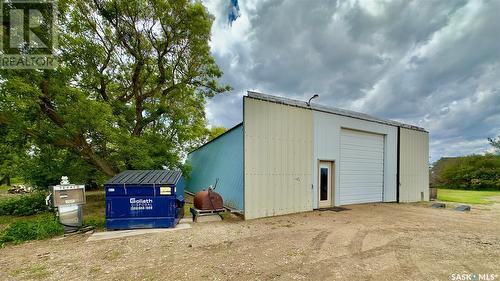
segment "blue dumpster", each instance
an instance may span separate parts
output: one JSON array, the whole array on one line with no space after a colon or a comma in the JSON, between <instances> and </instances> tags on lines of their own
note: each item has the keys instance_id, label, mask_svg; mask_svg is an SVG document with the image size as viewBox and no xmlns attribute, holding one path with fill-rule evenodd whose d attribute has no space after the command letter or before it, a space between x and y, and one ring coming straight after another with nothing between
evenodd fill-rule
<instances>
[{"instance_id":1,"label":"blue dumpster","mask_svg":"<svg viewBox=\"0 0 500 281\"><path fill-rule=\"evenodd\" d=\"M167 228L174 227L183 216L184 196L184 180L180 171L160 170L127 170L117 175L105 183L106 201L106 229L162 228Z\"/></svg>"}]
</instances>

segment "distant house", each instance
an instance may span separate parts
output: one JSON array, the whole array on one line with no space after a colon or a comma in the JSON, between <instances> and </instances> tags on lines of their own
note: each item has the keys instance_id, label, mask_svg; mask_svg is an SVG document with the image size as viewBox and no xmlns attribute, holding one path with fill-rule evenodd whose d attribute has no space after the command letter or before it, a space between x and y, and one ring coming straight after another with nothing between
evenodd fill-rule
<instances>
[{"instance_id":1,"label":"distant house","mask_svg":"<svg viewBox=\"0 0 500 281\"><path fill-rule=\"evenodd\" d=\"M243 122L189 154L188 161L192 167L191 175L186 185L187 190L195 192L214 184L218 178L217 190L223 197L227 205L242 212L247 219L278 215L351 204L378 202L411 202L429 199L429 171L428 166L429 144L429 133L422 128L389 120L382 119L364 114L285 98L252 92L248 92L243 101Z\"/></svg>"}]
</instances>

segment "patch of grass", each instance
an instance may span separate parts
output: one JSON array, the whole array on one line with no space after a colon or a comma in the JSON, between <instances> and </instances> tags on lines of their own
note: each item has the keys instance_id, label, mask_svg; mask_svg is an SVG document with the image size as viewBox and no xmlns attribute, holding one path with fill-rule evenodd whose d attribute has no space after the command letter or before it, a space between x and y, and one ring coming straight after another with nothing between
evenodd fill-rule
<instances>
[{"instance_id":1,"label":"patch of grass","mask_svg":"<svg viewBox=\"0 0 500 281\"><path fill-rule=\"evenodd\" d=\"M17 217L13 216L0 216L0 228L3 225L7 225L15 221Z\"/></svg>"},{"instance_id":2,"label":"patch of grass","mask_svg":"<svg viewBox=\"0 0 500 281\"><path fill-rule=\"evenodd\" d=\"M114 261L120 258L123 254L124 253L120 250L112 250L112 251L105 253L104 258L105 260L110 261Z\"/></svg>"},{"instance_id":3,"label":"patch of grass","mask_svg":"<svg viewBox=\"0 0 500 281\"><path fill-rule=\"evenodd\" d=\"M105 218L104 216L85 216L84 221L84 226L92 226L96 229L101 230L105 229L106 225Z\"/></svg>"},{"instance_id":4,"label":"patch of grass","mask_svg":"<svg viewBox=\"0 0 500 281\"><path fill-rule=\"evenodd\" d=\"M18 276L22 275L23 279L33 279L37 280L38 279L44 279L50 276L50 273L45 265L36 265L28 267L21 269L16 269L16 270L12 272L12 275L17 277Z\"/></svg>"},{"instance_id":5,"label":"patch of grass","mask_svg":"<svg viewBox=\"0 0 500 281\"><path fill-rule=\"evenodd\" d=\"M193 216L192 215L190 211L190 208L194 206L193 205L192 203L185 203L184 206L184 216L185 218L189 218Z\"/></svg>"},{"instance_id":6,"label":"patch of grass","mask_svg":"<svg viewBox=\"0 0 500 281\"><path fill-rule=\"evenodd\" d=\"M291 249L293 250L289 250L287 254L288 256L293 257L301 255L302 255L306 254L302 251L304 250L298 249Z\"/></svg>"},{"instance_id":7,"label":"patch of grass","mask_svg":"<svg viewBox=\"0 0 500 281\"><path fill-rule=\"evenodd\" d=\"M35 220L43 216L47 215L47 213L42 213L44 214L40 214L29 216L22 216L22 217L7 215L9 216L0 216L0 234L4 230L12 223L19 221L24 221Z\"/></svg>"},{"instance_id":8,"label":"patch of grass","mask_svg":"<svg viewBox=\"0 0 500 281\"><path fill-rule=\"evenodd\" d=\"M11 275L15 277L16 277L23 273L23 270L21 268L17 268L11 272Z\"/></svg>"},{"instance_id":9,"label":"patch of grass","mask_svg":"<svg viewBox=\"0 0 500 281\"><path fill-rule=\"evenodd\" d=\"M23 184L25 183L23 179L15 177L16 178L11 178L11 186L4 185L0 185L0 199L2 199L2 197L12 197L19 196L19 194L9 194L8 191L11 187L12 189L14 185Z\"/></svg>"},{"instance_id":10,"label":"patch of grass","mask_svg":"<svg viewBox=\"0 0 500 281\"><path fill-rule=\"evenodd\" d=\"M36 192L29 194L21 195L11 198L0 200L0 205L5 215L0 215L0 248L6 244L16 244L24 241L46 239L58 235L62 235L64 231L62 225L59 224L58 220L52 212L46 212L45 201L45 195L41 193ZM105 229L105 195L104 191L93 191L86 194L87 202L84 206L84 226L93 226L97 229ZM40 205L43 198L43 209ZM43 213L31 214L36 211ZM25 216L22 214L29 214Z\"/></svg>"},{"instance_id":11,"label":"patch of grass","mask_svg":"<svg viewBox=\"0 0 500 281\"><path fill-rule=\"evenodd\" d=\"M50 273L44 265L38 265L40 266L36 266L29 268L28 272L26 277L29 279L43 279L47 278L50 274Z\"/></svg>"},{"instance_id":12,"label":"patch of grass","mask_svg":"<svg viewBox=\"0 0 500 281\"><path fill-rule=\"evenodd\" d=\"M84 226L92 226L97 229L105 229L105 192L101 190L99 191L94 191L86 192L86 203L83 208L84 219Z\"/></svg>"},{"instance_id":13,"label":"patch of grass","mask_svg":"<svg viewBox=\"0 0 500 281\"><path fill-rule=\"evenodd\" d=\"M21 184L25 184L25 180L22 178L18 177L15 177L11 178L11 185Z\"/></svg>"},{"instance_id":14,"label":"patch of grass","mask_svg":"<svg viewBox=\"0 0 500 281\"><path fill-rule=\"evenodd\" d=\"M222 218L222 219L226 221L230 220L234 219L233 218L230 212L226 211L226 212L219 213L219 214Z\"/></svg>"},{"instance_id":15,"label":"patch of grass","mask_svg":"<svg viewBox=\"0 0 500 281\"><path fill-rule=\"evenodd\" d=\"M94 266L90 268L89 273L89 274L94 275L96 275L100 273L102 269L101 268L100 266Z\"/></svg>"},{"instance_id":16,"label":"patch of grass","mask_svg":"<svg viewBox=\"0 0 500 281\"><path fill-rule=\"evenodd\" d=\"M25 241L46 239L55 236L63 234L64 231L62 225L59 224L56 217L52 214L44 214L30 219L18 220L12 223L0 233L0 247L7 243L11 243L16 244Z\"/></svg>"},{"instance_id":17,"label":"patch of grass","mask_svg":"<svg viewBox=\"0 0 500 281\"><path fill-rule=\"evenodd\" d=\"M438 200L442 201L457 202L461 203L478 204L487 204L496 202L490 197L500 197L500 191L480 191L464 190L442 189L438 189Z\"/></svg>"},{"instance_id":18,"label":"patch of grass","mask_svg":"<svg viewBox=\"0 0 500 281\"><path fill-rule=\"evenodd\" d=\"M103 205L104 205L105 199L105 191L103 190L99 190L97 191L87 191L86 194L86 199L87 203L95 203L93 204L99 203Z\"/></svg>"},{"instance_id":19,"label":"patch of grass","mask_svg":"<svg viewBox=\"0 0 500 281\"><path fill-rule=\"evenodd\" d=\"M227 222L234 222L236 223L242 221L242 216L237 215L236 213L232 213L228 211L220 213L220 216L221 214L223 220Z\"/></svg>"},{"instance_id":20,"label":"patch of grass","mask_svg":"<svg viewBox=\"0 0 500 281\"><path fill-rule=\"evenodd\" d=\"M5 198L0 200L0 216L5 215L27 216L44 212L48 210L48 208L45 203L46 193L41 191L40 191L30 193L12 197Z\"/></svg>"}]
</instances>

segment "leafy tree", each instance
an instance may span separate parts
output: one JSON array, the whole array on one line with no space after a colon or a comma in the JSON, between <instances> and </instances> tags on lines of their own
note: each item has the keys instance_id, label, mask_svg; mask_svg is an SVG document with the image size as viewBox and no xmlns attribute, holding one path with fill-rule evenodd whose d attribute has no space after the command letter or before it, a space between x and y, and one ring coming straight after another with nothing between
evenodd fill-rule
<instances>
[{"instance_id":1,"label":"leafy tree","mask_svg":"<svg viewBox=\"0 0 500 281\"><path fill-rule=\"evenodd\" d=\"M111 176L124 169L146 169L166 167L182 167L181 160L186 151L201 143L207 135L204 107L206 99L229 90L229 86L220 86L217 81L222 74L211 55L208 43L213 19L199 2L184 0L169 1L165 0L135 1L120 0L106 1L58 1L60 29L59 47L57 51L58 67L53 70L0 70L0 124L13 135L21 136L24 149L21 155L30 161L29 173L42 182L53 181L62 174L84 174L88 177Z\"/></svg>"},{"instance_id":2,"label":"leafy tree","mask_svg":"<svg viewBox=\"0 0 500 281\"><path fill-rule=\"evenodd\" d=\"M213 127L209 130L208 137L207 141L210 141L216 138L226 132L228 130L224 127Z\"/></svg>"},{"instance_id":3,"label":"leafy tree","mask_svg":"<svg viewBox=\"0 0 500 281\"><path fill-rule=\"evenodd\" d=\"M18 173L24 180L36 186L45 187L59 183L63 175L69 177L70 182L79 183L104 182L107 178L96 167L87 163L78 155L66 149L60 149L48 145L41 148L34 149L27 154L25 161L21 161L19 166L20 170Z\"/></svg>"},{"instance_id":4,"label":"leafy tree","mask_svg":"<svg viewBox=\"0 0 500 281\"><path fill-rule=\"evenodd\" d=\"M11 134L7 127L3 124L0 118L0 185L2 184L11 185L11 178L19 175L20 166L24 149L25 149L26 137Z\"/></svg>"},{"instance_id":5,"label":"leafy tree","mask_svg":"<svg viewBox=\"0 0 500 281\"><path fill-rule=\"evenodd\" d=\"M496 138L488 138L488 140L490 144L494 149L497 154L500 154L500 136Z\"/></svg>"},{"instance_id":6,"label":"leafy tree","mask_svg":"<svg viewBox=\"0 0 500 281\"><path fill-rule=\"evenodd\" d=\"M0 145L0 185L5 184L9 186L11 185L11 178L16 175L16 170L17 172L16 166L18 157L16 154L8 152L8 147L3 143L1 144Z\"/></svg>"},{"instance_id":7,"label":"leafy tree","mask_svg":"<svg viewBox=\"0 0 500 281\"><path fill-rule=\"evenodd\" d=\"M436 185L441 188L463 189L482 190L500 190L500 155L486 154L488 155L473 155L461 157L449 158L442 158L434 165L436 177Z\"/></svg>"}]
</instances>

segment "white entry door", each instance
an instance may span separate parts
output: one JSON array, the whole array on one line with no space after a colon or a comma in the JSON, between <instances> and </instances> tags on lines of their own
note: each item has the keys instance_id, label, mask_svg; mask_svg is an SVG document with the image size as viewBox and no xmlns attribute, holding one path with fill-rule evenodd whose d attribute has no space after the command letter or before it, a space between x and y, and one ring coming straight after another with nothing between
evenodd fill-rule
<instances>
[{"instance_id":1,"label":"white entry door","mask_svg":"<svg viewBox=\"0 0 500 281\"><path fill-rule=\"evenodd\" d=\"M321 208L332 207L333 198L332 197L333 190L332 186L333 180L332 181L333 170L333 166L332 162L326 161L320 161L319 167L318 184L319 207Z\"/></svg>"},{"instance_id":2,"label":"white entry door","mask_svg":"<svg viewBox=\"0 0 500 281\"><path fill-rule=\"evenodd\" d=\"M384 167L384 135L370 133L345 129L341 129L341 142L339 174L339 197L340 205L360 203L377 202L383 201Z\"/></svg>"}]
</instances>

